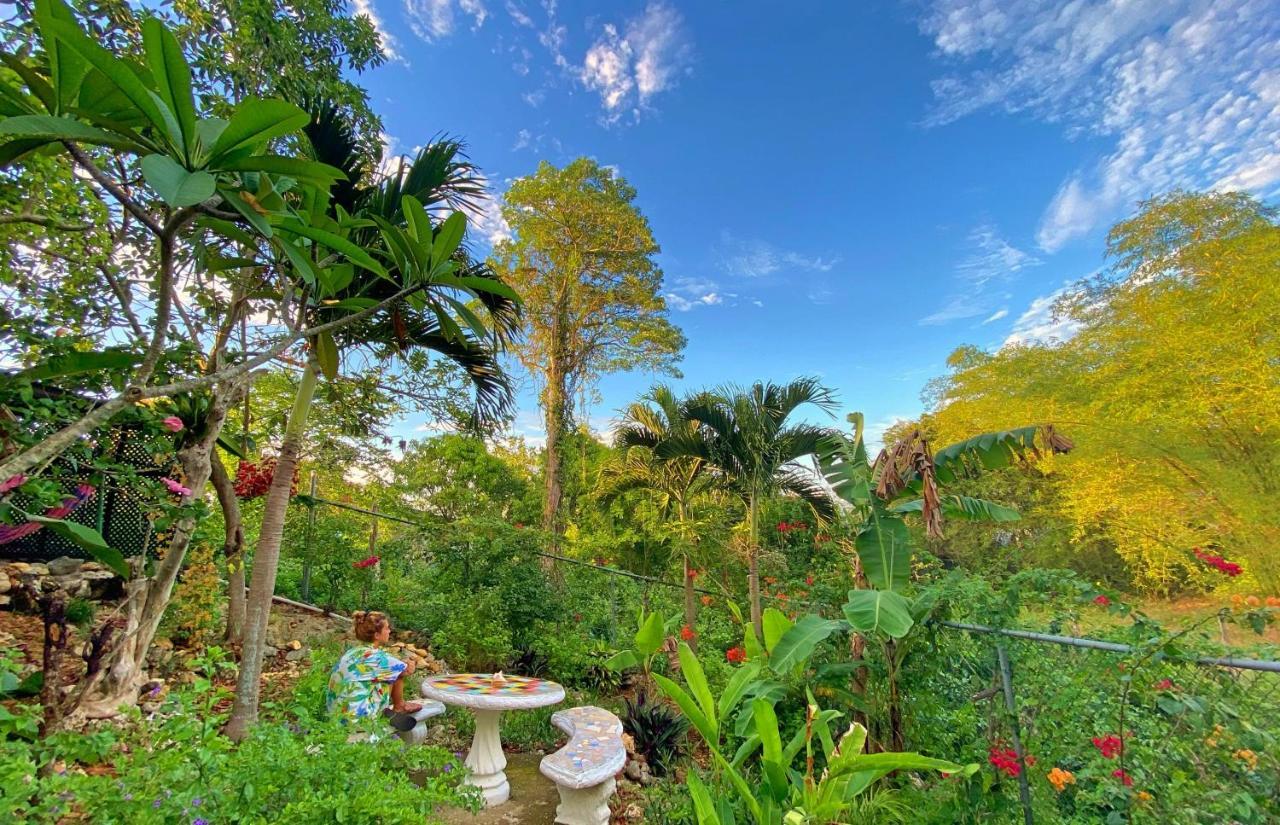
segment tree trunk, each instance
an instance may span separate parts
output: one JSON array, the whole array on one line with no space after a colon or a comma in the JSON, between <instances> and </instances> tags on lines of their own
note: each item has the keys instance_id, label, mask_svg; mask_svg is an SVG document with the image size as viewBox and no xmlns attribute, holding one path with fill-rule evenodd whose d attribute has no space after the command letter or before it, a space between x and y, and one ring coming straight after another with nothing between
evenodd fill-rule
<instances>
[{"instance_id":1,"label":"tree trunk","mask_svg":"<svg viewBox=\"0 0 1280 825\"><path fill-rule=\"evenodd\" d=\"M103 677L94 687L94 691L80 706L87 717L94 718L114 716L121 705L131 705L137 702L137 691L146 680L145 665L146 657L168 604L189 544L197 525L194 516L186 515L175 523L169 545L155 567L153 577L143 578L141 560L135 563L135 575L126 587L126 621L121 643L112 650ZM213 386L203 432L179 451L177 457L185 475L185 483L191 493L182 500L186 506L202 496L211 472L211 454L231 406L238 402L250 379L245 375L225 384Z\"/></svg>"},{"instance_id":2,"label":"tree trunk","mask_svg":"<svg viewBox=\"0 0 1280 825\"><path fill-rule=\"evenodd\" d=\"M40 695L40 700L43 710L43 717L40 727L40 736L46 736L58 728L61 720L64 699L61 689L61 664L67 643L66 593L59 590L48 596L39 598L44 626L44 637L42 667L43 679Z\"/></svg>"},{"instance_id":3,"label":"tree trunk","mask_svg":"<svg viewBox=\"0 0 1280 825\"><path fill-rule=\"evenodd\" d=\"M545 494L542 527L551 537L551 552L558 552L562 525L560 517L562 490L562 471L561 462L562 440L567 418L567 401L566 376L561 355L557 352L552 355L544 393L546 440ZM555 567L554 560L543 557L543 566L550 571Z\"/></svg>"},{"instance_id":4,"label":"tree trunk","mask_svg":"<svg viewBox=\"0 0 1280 825\"><path fill-rule=\"evenodd\" d=\"M245 618L245 598L244 535L241 513L234 486L220 457L215 449L211 457L211 472L210 477L222 510L225 536L223 550L228 580L228 593L225 638L228 643L235 645L242 643Z\"/></svg>"},{"instance_id":5,"label":"tree trunk","mask_svg":"<svg viewBox=\"0 0 1280 825\"><path fill-rule=\"evenodd\" d=\"M291 493L292 481L306 427L307 418L317 384L316 365L312 359L304 370L287 425L271 484L266 497L261 528L255 551L255 559L246 608L245 631L235 698L225 733L236 742L242 740L257 719L263 652L274 590L287 509Z\"/></svg>"},{"instance_id":6,"label":"tree trunk","mask_svg":"<svg viewBox=\"0 0 1280 825\"><path fill-rule=\"evenodd\" d=\"M759 549L758 545L757 508L756 498L753 493L748 505L749 531L748 563L749 567L749 591L751 620L758 640L762 646L764 642L760 585L758 566Z\"/></svg>"},{"instance_id":7,"label":"tree trunk","mask_svg":"<svg viewBox=\"0 0 1280 825\"><path fill-rule=\"evenodd\" d=\"M696 613L694 583L693 577L690 575L691 571L690 558L686 552L683 556L684 590L684 609L685 625L692 631L696 631ZM696 634L689 642L690 647L696 652L697 648L697 639Z\"/></svg>"}]
</instances>

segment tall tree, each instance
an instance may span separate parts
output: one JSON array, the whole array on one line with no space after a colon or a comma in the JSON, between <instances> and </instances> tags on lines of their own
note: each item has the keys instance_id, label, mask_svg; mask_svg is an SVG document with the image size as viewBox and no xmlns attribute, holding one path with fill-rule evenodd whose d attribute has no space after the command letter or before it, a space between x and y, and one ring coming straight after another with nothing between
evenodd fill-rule
<instances>
[{"instance_id":1,"label":"tall tree","mask_svg":"<svg viewBox=\"0 0 1280 825\"><path fill-rule=\"evenodd\" d=\"M600 375L639 368L673 374L686 339L669 320L662 292L663 274L654 257L660 251L645 217L634 204L637 191L615 172L585 157L559 168L544 161L533 175L515 181L506 194L503 214L515 236L499 244L493 252L494 269L520 292L525 308L524 334L514 347L524 367L540 381L546 433L543 528L554 535L562 534L562 442L571 425L574 399L591 392Z\"/></svg>"},{"instance_id":2,"label":"tall tree","mask_svg":"<svg viewBox=\"0 0 1280 825\"><path fill-rule=\"evenodd\" d=\"M828 413L835 405L831 392L812 378L799 378L782 385L759 381L748 388L729 385L716 391L695 395L684 404L683 418L699 422L697 430L672 435L655 446L655 452L660 458L695 457L711 465L724 483L744 502L749 543L748 548L749 589L752 621L757 635L763 641L762 611L759 582L759 541L758 518L761 504L769 495L795 494L809 504L818 520L828 520L835 514L831 498L813 471L798 463L800 459L817 454L831 431L826 428L789 419L802 407L813 406Z\"/></svg>"}]
</instances>

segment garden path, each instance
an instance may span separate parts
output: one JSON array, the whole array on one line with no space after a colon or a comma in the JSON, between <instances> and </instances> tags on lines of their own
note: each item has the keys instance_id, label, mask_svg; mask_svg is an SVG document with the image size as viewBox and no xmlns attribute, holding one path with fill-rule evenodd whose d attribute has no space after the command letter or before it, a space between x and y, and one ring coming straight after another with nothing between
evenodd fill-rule
<instances>
[{"instance_id":1,"label":"garden path","mask_svg":"<svg viewBox=\"0 0 1280 825\"><path fill-rule=\"evenodd\" d=\"M533 753L508 753L505 771L511 787L511 799L505 803L473 815L465 811L451 810L444 812L444 820L447 825L552 825L559 800L556 786L540 774L538 768L543 754Z\"/></svg>"}]
</instances>

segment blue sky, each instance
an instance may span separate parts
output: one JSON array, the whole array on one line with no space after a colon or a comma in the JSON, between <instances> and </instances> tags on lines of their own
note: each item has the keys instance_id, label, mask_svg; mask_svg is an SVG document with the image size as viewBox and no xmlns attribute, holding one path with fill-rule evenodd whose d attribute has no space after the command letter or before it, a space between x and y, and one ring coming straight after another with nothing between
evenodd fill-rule
<instances>
[{"instance_id":1,"label":"blue sky","mask_svg":"<svg viewBox=\"0 0 1280 825\"><path fill-rule=\"evenodd\" d=\"M958 344L997 348L1008 342L1068 334L1048 312L1055 292L1100 267L1105 229L1143 197L1175 187L1243 188L1273 197L1280 182L1280 4L1273 0L1078 0L1065 4L1012 0L685 3L528 0L354 0L354 11L373 16L391 59L364 76L394 151L406 152L442 131L465 138L499 198L511 179L532 172L541 159L561 164L583 154L616 167L634 187L662 250L672 316L689 338L682 367L687 387L815 374L837 390L844 410L862 410L876 426L921 411L920 390ZM635 374L604 378L590 418L597 429L653 380ZM532 386L525 389L515 431L536 441L540 431ZM496 239L505 230L495 208L478 225L481 239ZM396 429L408 435L424 423L410 420Z\"/></svg>"}]
</instances>

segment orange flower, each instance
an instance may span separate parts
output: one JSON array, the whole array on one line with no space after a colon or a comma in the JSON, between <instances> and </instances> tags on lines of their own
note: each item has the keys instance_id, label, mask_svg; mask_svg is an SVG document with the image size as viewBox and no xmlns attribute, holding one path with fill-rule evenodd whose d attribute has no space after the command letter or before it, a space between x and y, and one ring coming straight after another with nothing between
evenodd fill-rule
<instances>
[{"instance_id":1,"label":"orange flower","mask_svg":"<svg viewBox=\"0 0 1280 825\"><path fill-rule=\"evenodd\" d=\"M1149 802L1154 798L1148 791L1143 790L1137 792L1135 796L1139 801L1144 802Z\"/></svg>"},{"instance_id":2,"label":"orange flower","mask_svg":"<svg viewBox=\"0 0 1280 825\"><path fill-rule=\"evenodd\" d=\"M1067 785L1075 783L1075 779L1074 774L1059 767L1055 767L1047 773L1047 778L1057 793L1062 793Z\"/></svg>"},{"instance_id":3,"label":"orange flower","mask_svg":"<svg viewBox=\"0 0 1280 825\"><path fill-rule=\"evenodd\" d=\"M701 598L701 603L705 606L710 606L713 602L713 597L704 594Z\"/></svg>"}]
</instances>

